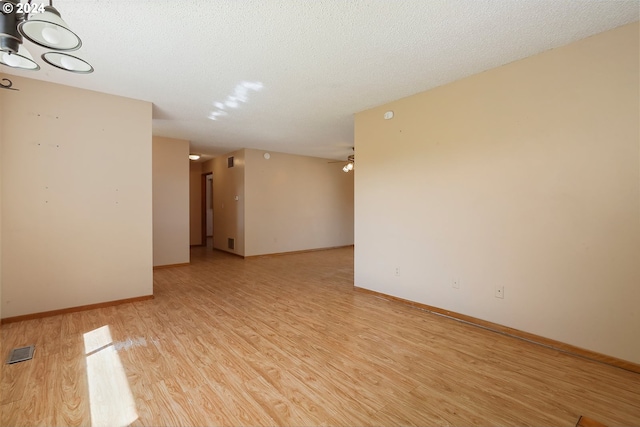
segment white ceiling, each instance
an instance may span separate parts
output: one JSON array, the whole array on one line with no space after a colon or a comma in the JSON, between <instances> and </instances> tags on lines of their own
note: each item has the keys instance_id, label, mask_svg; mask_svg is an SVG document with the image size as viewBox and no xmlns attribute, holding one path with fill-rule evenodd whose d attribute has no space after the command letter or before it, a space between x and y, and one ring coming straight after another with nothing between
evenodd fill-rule
<instances>
[{"instance_id":1,"label":"white ceiling","mask_svg":"<svg viewBox=\"0 0 640 427\"><path fill-rule=\"evenodd\" d=\"M56 0L54 4L71 28L83 39L83 47L75 53L92 64L97 71L89 75L77 75L54 69L38 59L43 50L24 42L43 69L37 72L18 72L3 66L2 72L153 102L153 134L190 140L192 152L219 155L241 148L253 148L345 160L353 145L353 114L360 111L532 55L639 19L639 1L515 0L203 0L180 1L152 0ZM209 118L216 111L228 114Z\"/></svg>"}]
</instances>

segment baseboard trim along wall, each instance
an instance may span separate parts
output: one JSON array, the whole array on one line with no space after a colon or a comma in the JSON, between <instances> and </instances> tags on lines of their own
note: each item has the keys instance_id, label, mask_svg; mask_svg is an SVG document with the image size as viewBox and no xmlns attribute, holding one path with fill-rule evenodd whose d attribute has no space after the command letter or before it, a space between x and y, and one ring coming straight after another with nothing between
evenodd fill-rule
<instances>
[{"instance_id":1,"label":"baseboard trim along wall","mask_svg":"<svg viewBox=\"0 0 640 427\"><path fill-rule=\"evenodd\" d=\"M297 254L307 253L312 252L330 250L350 247L354 247L353 243L352 245L347 245L328 247L310 249L293 251L265 254L245 256L244 258L251 258L266 257L277 256Z\"/></svg>"},{"instance_id":2,"label":"baseboard trim along wall","mask_svg":"<svg viewBox=\"0 0 640 427\"><path fill-rule=\"evenodd\" d=\"M0 324L4 324L22 321L42 318L71 313L119 305L129 303L149 300L154 298L153 294L152 295L143 296L118 300L99 303L73 307L62 309L30 314L0 319Z\"/></svg>"},{"instance_id":3,"label":"baseboard trim along wall","mask_svg":"<svg viewBox=\"0 0 640 427\"><path fill-rule=\"evenodd\" d=\"M477 318L412 301L371 290L354 286L354 290L361 292L370 294L379 298L402 303L434 314L446 317L505 335L520 339L567 353L573 355L627 370L636 373L640 373L640 365L635 363L589 350L551 339Z\"/></svg>"},{"instance_id":4,"label":"baseboard trim along wall","mask_svg":"<svg viewBox=\"0 0 640 427\"><path fill-rule=\"evenodd\" d=\"M189 261L188 263L184 263L172 264L155 266L154 265L153 270L165 269L170 268L181 267L188 266L190 265Z\"/></svg>"}]
</instances>

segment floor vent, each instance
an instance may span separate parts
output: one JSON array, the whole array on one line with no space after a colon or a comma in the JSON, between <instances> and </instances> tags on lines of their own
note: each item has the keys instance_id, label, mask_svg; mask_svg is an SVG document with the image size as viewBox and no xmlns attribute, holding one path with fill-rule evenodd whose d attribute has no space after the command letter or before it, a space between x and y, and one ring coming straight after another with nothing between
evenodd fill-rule
<instances>
[{"instance_id":1,"label":"floor vent","mask_svg":"<svg viewBox=\"0 0 640 427\"><path fill-rule=\"evenodd\" d=\"M35 349L35 345L31 345L25 347L17 348L12 350L7 361L7 364L11 364L19 362L26 361L32 359Z\"/></svg>"}]
</instances>

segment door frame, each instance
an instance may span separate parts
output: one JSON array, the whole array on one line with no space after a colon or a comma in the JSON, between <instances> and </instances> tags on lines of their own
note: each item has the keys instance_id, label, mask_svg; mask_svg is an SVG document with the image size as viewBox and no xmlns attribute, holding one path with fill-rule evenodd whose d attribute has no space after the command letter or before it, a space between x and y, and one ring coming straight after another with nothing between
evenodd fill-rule
<instances>
[{"instance_id":1,"label":"door frame","mask_svg":"<svg viewBox=\"0 0 640 427\"><path fill-rule=\"evenodd\" d=\"M209 175L213 176L213 172L207 172L201 174L201 245L206 247L207 243L207 220L206 215L207 211L206 196L206 182ZM212 204L213 206L213 179L212 181L212 186L211 190Z\"/></svg>"}]
</instances>

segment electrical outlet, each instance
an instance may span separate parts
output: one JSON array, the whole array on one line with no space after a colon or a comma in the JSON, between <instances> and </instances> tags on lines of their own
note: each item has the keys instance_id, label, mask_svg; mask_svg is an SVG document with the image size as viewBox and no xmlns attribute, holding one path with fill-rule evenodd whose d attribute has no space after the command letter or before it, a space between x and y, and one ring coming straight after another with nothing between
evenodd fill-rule
<instances>
[{"instance_id":1,"label":"electrical outlet","mask_svg":"<svg viewBox=\"0 0 640 427\"><path fill-rule=\"evenodd\" d=\"M400 269L399 267L395 267L395 276L400 276Z\"/></svg>"},{"instance_id":2,"label":"electrical outlet","mask_svg":"<svg viewBox=\"0 0 640 427\"><path fill-rule=\"evenodd\" d=\"M454 278L452 281L452 287L455 289L460 289L460 280Z\"/></svg>"},{"instance_id":3,"label":"electrical outlet","mask_svg":"<svg viewBox=\"0 0 640 427\"><path fill-rule=\"evenodd\" d=\"M496 286L495 289L495 297L497 298L504 299L504 286Z\"/></svg>"}]
</instances>

